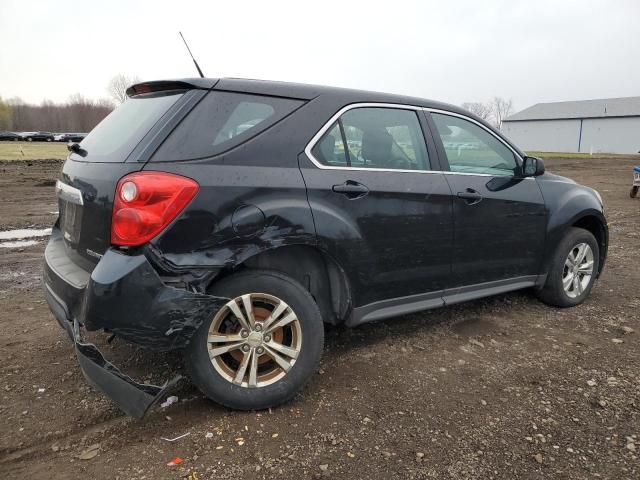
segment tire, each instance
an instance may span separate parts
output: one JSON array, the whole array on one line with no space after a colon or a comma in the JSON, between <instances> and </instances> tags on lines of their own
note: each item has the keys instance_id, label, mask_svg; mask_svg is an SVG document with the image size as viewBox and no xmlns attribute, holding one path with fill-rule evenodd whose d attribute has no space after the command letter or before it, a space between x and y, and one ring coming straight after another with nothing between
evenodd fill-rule
<instances>
[{"instance_id":1,"label":"tire","mask_svg":"<svg viewBox=\"0 0 640 480\"><path fill-rule=\"evenodd\" d=\"M297 318L286 326L274 331L272 341L276 342L276 334L282 333L280 348L285 344L299 351L295 360L283 354L279 356L292 363L287 372L278 366L266 347L274 343L254 343L267 339L269 327L262 331L262 339L256 340L261 334L256 331L258 323L267 327L267 321L258 321L254 330L245 330L228 306L231 301L223 307L209 320L204 322L196 332L184 352L185 365L194 384L210 399L229 408L244 410L260 410L286 402L302 389L317 369L322 353L324 341L324 327L321 315L315 300L307 290L295 280L281 273L265 270L247 270L228 277L215 284L209 292L213 295L238 300L236 304L246 316L246 311L239 297L251 293L252 309L257 319L262 320L277 308L273 298L285 303L288 309L275 318L279 320L293 313ZM222 325L229 329L226 333L245 343L241 347L221 355L210 357L211 349L221 345L231 345L230 341L223 343L208 343L209 335L217 334L216 338L226 338L220 331ZM254 357L265 373L254 375L253 387L250 383ZM246 373L243 369L240 385L236 376L248 354ZM264 308L263 299L274 304L272 309ZM248 331L252 332L246 340L237 337ZM266 352L256 357L261 348ZM249 349L249 353L244 353L241 348ZM274 327L279 321L270 323ZM249 340L254 342L250 348ZM274 365L273 372L268 371Z\"/></svg>"},{"instance_id":2,"label":"tire","mask_svg":"<svg viewBox=\"0 0 640 480\"><path fill-rule=\"evenodd\" d=\"M546 304L562 308L575 306L581 304L588 296L592 288L599 269L599 246L594 236L589 231L579 228L572 227L559 244L552 257L545 286L536 294ZM579 288L574 280L568 287L574 291L567 291L563 284L563 277L567 280L570 276L570 268L566 264L570 254L575 257L578 246L586 244L591 249L592 263L591 275L586 282L586 276L578 276ZM583 262L587 262L588 252ZM585 270L587 264L581 263Z\"/></svg>"},{"instance_id":3,"label":"tire","mask_svg":"<svg viewBox=\"0 0 640 480\"><path fill-rule=\"evenodd\" d=\"M27 140L28 142L32 142L34 140L30 137L28 137Z\"/></svg>"},{"instance_id":4,"label":"tire","mask_svg":"<svg viewBox=\"0 0 640 480\"><path fill-rule=\"evenodd\" d=\"M640 188L639 186L633 186L630 191L630 196L631 198L635 198L637 195L638 191Z\"/></svg>"}]
</instances>

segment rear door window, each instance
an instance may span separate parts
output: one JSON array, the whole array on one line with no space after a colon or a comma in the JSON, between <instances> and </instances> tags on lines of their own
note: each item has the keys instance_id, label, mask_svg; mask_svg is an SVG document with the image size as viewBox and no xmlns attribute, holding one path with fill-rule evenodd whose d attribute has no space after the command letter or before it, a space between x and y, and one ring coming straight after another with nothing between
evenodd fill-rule
<instances>
[{"instance_id":1,"label":"rear door window","mask_svg":"<svg viewBox=\"0 0 640 480\"><path fill-rule=\"evenodd\" d=\"M88 154L84 157L72 153L72 159L80 161L105 162L124 162L136 146L155 124L185 92L176 90L139 95L129 98L103 120L82 140L81 145Z\"/></svg>"},{"instance_id":2,"label":"rear door window","mask_svg":"<svg viewBox=\"0 0 640 480\"><path fill-rule=\"evenodd\" d=\"M317 161L326 166L359 168L360 169L409 170L430 170L431 168L426 145L416 111L396 108L368 107L361 107L348 110L313 147L312 154ZM342 133L346 141L346 149L343 140Z\"/></svg>"},{"instance_id":3,"label":"rear door window","mask_svg":"<svg viewBox=\"0 0 640 480\"><path fill-rule=\"evenodd\" d=\"M219 91L213 91L206 96L169 136L153 157L153 161L198 159L217 155L235 147L265 130L298 108L303 102L299 100Z\"/></svg>"}]
</instances>

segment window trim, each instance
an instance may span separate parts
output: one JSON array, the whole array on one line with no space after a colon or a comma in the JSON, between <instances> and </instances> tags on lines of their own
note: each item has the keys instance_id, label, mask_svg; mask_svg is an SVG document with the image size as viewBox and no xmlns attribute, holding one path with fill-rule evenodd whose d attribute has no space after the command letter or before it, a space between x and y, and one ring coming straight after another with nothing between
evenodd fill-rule
<instances>
[{"instance_id":1,"label":"window trim","mask_svg":"<svg viewBox=\"0 0 640 480\"><path fill-rule=\"evenodd\" d=\"M306 155L317 168L324 170L334 170L380 172L417 173L428 174L467 175L492 177L495 175L480 173L456 172L442 170L442 165L437 165L441 170L418 170L370 168L330 166L322 164L312 153L312 150L329 128L347 111L358 108L391 108L416 111L414 112L436 113L458 117L471 122L475 124L492 135L500 142L513 152L514 156L519 167L522 167L522 157L511 145L490 129L481 123L468 116L451 111L434 108L402 104L370 102L362 102L347 105L343 107L330 118L311 139L304 149ZM427 138L424 138L425 144L428 150ZM439 135L437 131L430 133ZM433 166L433 160L429 159Z\"/></svg>"}]
</instances>

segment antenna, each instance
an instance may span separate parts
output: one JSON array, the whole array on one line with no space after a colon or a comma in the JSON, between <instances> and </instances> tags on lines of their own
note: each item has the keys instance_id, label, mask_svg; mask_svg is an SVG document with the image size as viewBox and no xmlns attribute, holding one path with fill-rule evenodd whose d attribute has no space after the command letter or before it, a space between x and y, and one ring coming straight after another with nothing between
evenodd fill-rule
<instances>
[{"instance_id":1,"label":"antenna","mask_svg":"<svg viewBox=\"0 0 640 480\"><path fill-rule=\"evenodd\" d=\"M198 64L191 51L182 33L180 31L179 33L189 53L201 78L204 78L204 75Z\"/></svg>"}]
</instances>

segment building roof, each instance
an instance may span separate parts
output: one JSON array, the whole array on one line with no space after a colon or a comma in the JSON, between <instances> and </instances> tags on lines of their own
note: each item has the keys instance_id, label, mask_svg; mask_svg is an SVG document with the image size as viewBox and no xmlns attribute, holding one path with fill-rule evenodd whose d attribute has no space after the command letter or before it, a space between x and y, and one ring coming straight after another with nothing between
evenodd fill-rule
<instances>
[{"instance_id":1,"label":"building roof","mask_svg":"<svg viewBox=\"0 0 640 480\"><path fill-rule=\"evenodd\" d=\"M546 103L539 103L527 108L504 119L506 121L545 120L618 117L640 116L640 96L636 97L629 97L573 101Z\"/></svg>"}]
</instances>

